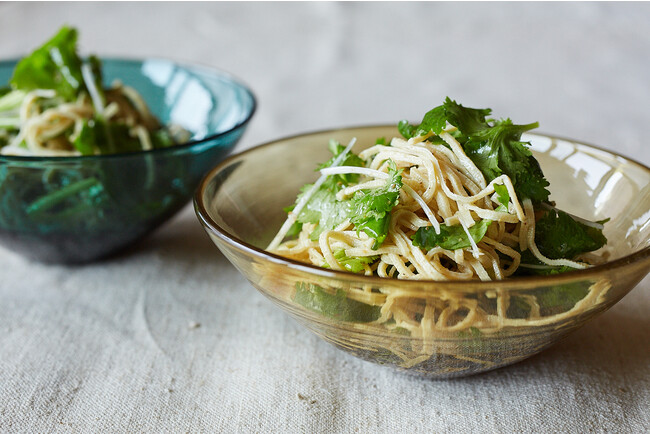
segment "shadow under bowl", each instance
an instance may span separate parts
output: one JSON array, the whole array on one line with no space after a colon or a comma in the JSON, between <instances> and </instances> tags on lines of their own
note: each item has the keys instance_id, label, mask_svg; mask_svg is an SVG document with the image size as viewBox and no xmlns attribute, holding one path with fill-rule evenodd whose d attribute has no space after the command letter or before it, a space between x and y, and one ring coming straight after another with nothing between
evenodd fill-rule
<instances>
[{"instance_id":1,"label":"shadow under bowl","mask_svg":"<svg viewBox=\"0 0 650 434\"><path fill-rule=\"evenodd\" d=\"M552 197L561 209L591 220L611 219L605 226L609 262L588 269L550 276L513 278L500 281L412 281L372 277L321 268L287 259L264 250L286 218L283 208L293 203L301 185L316 181L316 165L331 158L326 146L330 138L346 144L352 137L358 138L356 152L375 143L376 138L399 136L394 126L373 126L326 131L292 137L272 142L230 157L207 174L195 194L195 210L206 231L220 250L256 288L314 333L339 348L360 358L408 372L435 378L462 376L484 372L522 360L543 350L613 305L635 286L650 270L650 169L624 157L577 142L543 135L525 135L551 186Z\"/></svg>"},{"instance_id":2,"label":"shadow under bowl","mask_svg":"<svg viewBox=\"0 0 650 434\"><path fill-rule=\"evenodd\" d=\"M256 102L251 90L228 74L211 68L179 64L165 59L130 60L102 59L104 80L107 85L118 79L139 92L153 113L164 124L177 124L190 131L192 136L189 142L172 147L138 152L95 156L55 157L0 156L0 243L6 248L38 261L50 263L85 263L113 254L140 239L171 217L189 202L202 176L231 151L242 135L255 111ZM16 61L0 62L0 83L8 82Z\"/></svg>"}]
</instances>

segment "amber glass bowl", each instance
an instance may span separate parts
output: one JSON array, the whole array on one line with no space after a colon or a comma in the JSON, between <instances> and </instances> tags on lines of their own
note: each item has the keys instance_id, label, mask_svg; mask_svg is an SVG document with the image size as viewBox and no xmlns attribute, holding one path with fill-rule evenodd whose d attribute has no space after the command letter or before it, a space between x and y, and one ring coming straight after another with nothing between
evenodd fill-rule
<instances>
[{"instance_id":1,"label":"amber glass bowl","mask_svg":"<svg viewBox=\"0 0 650 434\"><path fill-rule=\"evenodd\" d=\"M213 241L224 254L256 288L316 334L341 349L363 359L421 375L441 378L474 374L514 363L540 352L615 304L649 272L650 263L650 169L627 158L574 141L540 135L527 136L551 186L552 197L560 208L585 218L596 220L611 218L606 227L608 262L588 269L553 276L516 278L495 282L465 281L409 281L366 276L320 268L280 257L264 250L286 218L283 208L293 203L301 186L318 178L317 164L331 158L326 145L331 137L345 143L356 136L355 152L374 143L379 136L389 138L399 135L393 126L372 126L325 131L282 139L245 151L222 162L204 178L195 196L195 209L200 220Z\"/></svg>"}]
</instances>

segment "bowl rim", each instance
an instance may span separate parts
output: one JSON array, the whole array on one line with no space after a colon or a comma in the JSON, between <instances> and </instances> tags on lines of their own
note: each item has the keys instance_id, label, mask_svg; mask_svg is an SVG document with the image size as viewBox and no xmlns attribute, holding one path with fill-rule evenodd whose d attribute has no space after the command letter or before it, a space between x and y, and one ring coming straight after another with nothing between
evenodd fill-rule
<instances>
[{"instance_id":1,"label":"bowl rim","mask_svg":"<svg viewBox=\"0 0 650 434\"><path fill-rule=\"evenodd\" d=\"M251 106L249 111L241 121L224 131L209 135L201 139L189 141L164 148L107 154L68 156L32 156L0 155L0 162L59 162L103 160L115 158L136 157L144 155L158 155L185 151L227 135L247 125L257 110L257 99L250 86L234 75L220 68L192 62L178 61L168 58L158 56L152 57L125 57L99 56L99 60L132 65L141 64L147 61L156 61L167 62L183 68L194 70L202 73L215 75L242 89L251 98ZM22 57L0 60L0 68L16 64Z\"/></svg>"},{"instance_id":2,"label":"bowl rim","mask_svg":"<svg viewBox=\"0 0 650 434\"><path fill-rule=\"evenodd\" d=\"M234 161L259 150L289 140L293 140L303 137L346 131L381 128L396 128L395 124L375 124L367 125L331 128L296 134L269 141L232 155L222 161L204 175L194 195L194 206L196 215L204 227L224 241L237 249L243 250L263 260L322 277L351 281L361 281L365 284L385 285L387 281L398 281L400 286L417 288L416 287L430 286L455 288L470 287L474 290L503 289L511 289L531 286L560 284L572 281L593 279L604 272L611 273L626 266L644 262L650 267L650 245L615 260L584 269L544 276L523 276L490 281L470 280L444 280L440 281L428 279L417 280L393 279L376 276L368 276L347 271L327 269L287 258L256 247L231 234L223 228L210 216L203 198L206 188L215 175ZM650 168L635 160L603 148L580 141L544 133L527 133L527 135L566 141L611 155L637 165L650 174Z\"/></svg>"}]
</instances>

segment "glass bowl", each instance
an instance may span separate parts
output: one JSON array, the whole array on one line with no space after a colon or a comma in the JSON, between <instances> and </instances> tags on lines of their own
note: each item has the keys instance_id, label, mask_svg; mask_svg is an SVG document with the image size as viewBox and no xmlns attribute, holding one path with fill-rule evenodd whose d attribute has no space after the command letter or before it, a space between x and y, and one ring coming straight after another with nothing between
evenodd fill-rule
<instances>
[{"instance_id":1,"label":"glass bowl","mask_svg":"<svg viewBox=\"0 0 650 434\"><path fill-rule=\"evenodd\" d=\"M131 60L103 59L105 84L117 79L139 91L153 113L165 124L174 123L182 126L192 133L191 141L174 147L129 153L95 156L63 157L40 157L0 156L0 242L4 247L38 261L54 263L84 263L112 254L146 235L168 219L189 202L201 177L233 148L245 130L255 110L256 102L250 90L228 74L214 69L185 65L162 59ZM0 62L0 83L7 83L14 69L15 61Z\"/></svg>"},{"instance_id":2,"label":"glass bowl","mask_svg":"<svg viewBox=\"0 0 650 434\"><path fill-rule=\"evenodd\" d=\"M364 276L347 272L329 270L287 259L263 251L287 217L282 208L292 204L301 186L318 178L317 164L331 158L326 146L330 137L346 144L353 137L357 137L356 151L373 144L378 137L390 138L399 135L394 126L373 126L325 131L278 140L228 158L207 174L195 195L195 209L199 219L218 248L257 289L323 339L360 358L412 373L439 378L470 375L514 363L540 352L615 304L649 272L650 262L650 169L621 156L573 141L540 135L526 135L551 185L552 197L562 209L592 220L612 218L606 225L608 262L588 269L544 277L524 277L492 282L470 281L411 281ZM390 307L393 317L382 318L382 308ZM402 326L396 326L396 315Z\"/></svg>"}]
</instances>

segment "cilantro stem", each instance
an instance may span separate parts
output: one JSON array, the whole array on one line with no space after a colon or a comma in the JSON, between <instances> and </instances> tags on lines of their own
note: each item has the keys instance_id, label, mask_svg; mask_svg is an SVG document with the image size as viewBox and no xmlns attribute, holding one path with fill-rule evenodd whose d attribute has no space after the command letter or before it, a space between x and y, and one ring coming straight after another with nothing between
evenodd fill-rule
<instances>
[{"instance_id":1,"label":"cilantro stem","mask_svg":"<svg viewBox=\"0 0 650 434\"><path fill-rule=\"evenodd\" d=\"M0 117L0 128L14 128L19 129L21 124L21 121L19 117Z\"/></svg>"},{"instance_id":2,"label":"cilantro stem","mask_svg":"<svg viewBox=\"0 0 650 434\"><path fill-rule=\"evenodd\" d=\"M80 192L102 184L95 177L91 177L79 181L38 199L29 205L26 210L28 214L36 215L49 209L50 209L70 196L74 195Z\"/></svg>"},{"instance_id":3,"label":"cilantro stem","mask_svg":"<svg viewBox=\"0 0 650 434\"><path fill-rule=\"evenodd\" d=\"M18 109L20 107L25 96L24 92L17 90L15 90L8 93L1 98L0 99L0 112L11 111Z\"/></svg>"}]
</instances>

